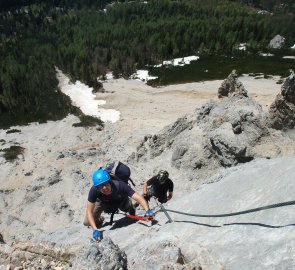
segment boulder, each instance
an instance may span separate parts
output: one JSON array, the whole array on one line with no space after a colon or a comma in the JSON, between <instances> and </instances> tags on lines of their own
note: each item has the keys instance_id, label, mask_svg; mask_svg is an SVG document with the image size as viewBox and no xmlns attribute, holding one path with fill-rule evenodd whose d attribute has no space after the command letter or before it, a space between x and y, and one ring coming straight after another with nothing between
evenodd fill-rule
<instances>
[{"instance_id":1,"label":"boulder","mask_svg":"<svg viewBox=\"0 0 295 270\"><path fill-rule=\"evenodd\" d=\"M243 96L247 97L249 95L248 94L242 83L238 80L238 76L235 69L229 75L223 82L221 86L219 87L218 92L218 96L219 98L231 96Z\"/></svg>"},{"instance_id":2,"label":"boulder","mask_svg":"<svg viewBox=\"0 0 295 270\"><path fill-rule=\"evenodd\" d=\"M104 238L102 241L98 242L93 241L91 245L84 248L80 250L80 251L73 261L73 269L78 269L99 270L122 270L127 269L127 257L125 253L120 250L118 246L114 244L110 238Z\"/></svg>"},{"instance_id":3,"label":"boulder","mask_svg":"<svg viewBox=\"0 0 295 270\"><path fill-rule=\"evenodd\" d=\"M251 161L254 157L251 150L255 145L259 143L260 139L269 133L265 125L265 117L261 106L252 99L247 97L241 98L241 96L234 96L224 99L220 102L215 104L211 103L210 111L204 118L204 109L207 111L208 106L206 105L202 108L197 116L198 124L206 131L209 138L211 151L215 154L221 165L225 167L236 165L236 164Z\"/></svg>"},{"instance_id":4,"label":"boulder","mask_svg":"<svg viewBox=\"0 0 295 270\"><path fill-rule=\"evenodd\" d=\"M277 35L270 41L269 46L270 48L279 49L283 47L285 43L285 38L283 36Z\"/></svg>"},{"instance_id":5,"label":"boulder","mask_svg":"<svg viewBox=\"0 0 295 270\"><path fill-rule=\"evenodd\" d=\"M293 129L295 126L295 76L293 71L291 74L285 81L282 86L281 91L277 96L275 100L271 105L269 111L269 118L271 127L279 130Z\"/></svg>"}]
</instances>

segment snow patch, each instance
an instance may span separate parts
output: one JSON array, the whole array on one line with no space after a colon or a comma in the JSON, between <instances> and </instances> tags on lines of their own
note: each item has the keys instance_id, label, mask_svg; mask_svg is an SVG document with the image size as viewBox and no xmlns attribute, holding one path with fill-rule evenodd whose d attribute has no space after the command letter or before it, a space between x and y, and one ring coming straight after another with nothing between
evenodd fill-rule
<instances>
[{"instance_id":1,"label":"snow patch","mask_svg":"<svg viewBox=\"0 0 295 270\"><path fill-rule=\"evenodd\" d=\"M99 108L99 106L106 104L106 100L97 100L95 95L92 92L93 88L91 88L84 84L79 81L77 81L73 84L67 76L63 74L61 70L56 69L57 73L57 78L59 81L58 85L62 92L70 97L72 101L73 105L79 107L84 114L97 117L100 117L102 121L109 121L113 123L117 122L120 117L120 112L116 110L112 109L107 109Z\"/></svg>"},{"instance_id":2,"label":"snow patch","mask_svg":"<svg viewBox=\"0 0 295 270\"><path fill-rule=\"evenodd\" d=\"M130 77L130 79L133 79L142 81L146 83L147 83L148 80L152 80L158 78L158 77L153 76L149 76L148 74L148 70L137 70L136 73L132 74Z\"/></svg>"},{"instance_id":3,"label":"snow patch","mask_svg":"<svg viewBox=\"0 0 295 270\"><path fill-rule=\"evenodd\" d=\"M244 43L241 43L240 45L239 43L238 50L242 50L245 51L246 49L246 45L248 44Z\"/></svg>"},{"instance_id":4,"label":"snow patch","mask_svg":"<svg viewBox=\"0 0 295 270\"><path fill-rule=\"evenodd\" d=\"M284 56L281 58L286 59L295 59L295 56Z\"/></svg>"},{"instance_id":5,"label":"snow patch","mask_svg":"<svg viewBox=\"0 0 295 270\"><path fill-rule=\"evenodd\" d=\"M258 55L268 57L270 56L274 56L274 54L268 53L261 53Z\"/></svg>"},{"instance_id":6,"label":"snow patch","mask_svg":"<svg viewBox=\"0 0 295 270\"><path fill-rule=\"evenodd\" d=\"M190 64L191 61L195 61L199 59L199 57L197 56L187 56L189 57L178 58L170 60L166 60L161 63L163 64L154 65L154 67L159 67L171 65L176 66L183 66L189 64ZM137 70L136 73L132 74L129 79L133 79L142 81L142 82L146 83L150 80L157 79L158 77L153 76L149 76L148 71L149 70Z\"/></svg>"},{"instance_id":7,"label":"snow patch","mask_svg":"<svg viewBox=\"0 0 295 270\"><path fill-rule=\"evenodd\" d=\"M190 64L191 61L195 61L199 59L199 57L197 56L187 56L189 57L178 58L170 60L165 61L164 60L162 64L156 65L153 67L160 67L164 65L164 66L167 65L179 66L183 66L187 64Z\"/></svg>"},{"instance_id":8,"label":"snow patch","mask_svg":"<svg viewBox=\"0 0 295 270\"><path fill-rule=\"evenodd\" d=\"M106 80L110 80L114 79L113 74L112 72L108 72L106 75Z\"/></svg>"}]
</instances>

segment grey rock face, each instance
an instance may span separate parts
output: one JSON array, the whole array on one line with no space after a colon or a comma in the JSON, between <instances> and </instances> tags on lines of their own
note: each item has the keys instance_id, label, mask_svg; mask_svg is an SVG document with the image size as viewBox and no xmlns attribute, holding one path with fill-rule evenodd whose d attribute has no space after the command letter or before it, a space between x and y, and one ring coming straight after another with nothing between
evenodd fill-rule
<instances>
[{"instance_id":1,"label":"grey rock face","mask_svg":"<svg viewBox=\"0 0 295 270\"><path fill-rule=\"evenodd\" d=\"M269 110L270 124L271 127L279 130L284 129L293 129L295 126L295 77L294 72L287 78L282 86L280 95L279 93L275 100L271 105Z\"/></svg>"},{"instance_id":2,"label":"grey rock face","mask_svg":"<svg viewBox=\"0 0 295 270\"><path fill-rule=\"evenodd\" d=\"M196 220L194 221L183 216L176 215L173 223L170 223L166 226L162 226L160 230L155 231L147 238L145 237L140 241L135 244L136 249L132 251L130 258L128 261L128 269L132 270L143 269L149 270L151 269L156 270L160 269L191 270L193 269L198 270L206 269L211 270L222 270L226 269L215 254L212 253L210 249L204 248L197 239L198 235L197 231L202 228ZM193 203L192 197L190 197L190 202L187 201L186 196L183 196L181 200L187 202L188 204ZM188 206L186 203L187 208L183 208L180 204L178 208L187 209L192 209L195 205ZM180 235L182 229L185 233Z\"/></svg>"},{"instance_id":3,"label":"grey rock face","mask_svg":"<svg viewBox=\"0 0 295 270\"><path fill-rule=\"evenodd\" d=\"M200 121L207 119L209 118L207 118L213 108L214 109L217 105L217 103L215 101L211 100L210 101L204 104L197 113L197 120Z\"/></svg>"},{"instance_id":4,"label":"grey rock face","mask_svg":"<svg viewBox=\"0 0 295 270\"><path fill-rule=\"evenodd\" d=\"M56 247L53 243L38 243L22 242L24 243L19 243L12 246L4 245L0 245L0 265L7 266L7 269L56 269L56 267L60 267L60 269L65 269L71 265L71 255L65 249Z\"/></svg>"},{"instance_id":5,"label":"grey rock face","mask_svg":"<svg viewBox=\"0 0 295 270\"><path fill-rule=\"evenodd\" d=\"M137 151L134 156L137 160L141 159L142 157L146 155L151 158L153 158L158 156L168 147L173 143L173 139L185 130L192 126L192 122L186 117L185 117L177 119L173 124L172 124L165 128L159 135L147 136L144 139L137 148Z\"/></svg>"},{"instance_id":6,"label":"grey rock face","mask_svg":"<svg viewBox=\"0 0 295 270\"><path fill-rule=\"evenodd\" d=\"M60 175L61 173L61 169L60 171L55 168L54 169L53 175L49 175L51 176L48 178L47 184L50 186L56 184L61 181L62 181L62 179Z\"/></svg>"},{"instance_id":7,"label":"grey rock face","mask_svg":"<svg viewBox=\"0 0 295 270\"><path fill-rule=\"evenodd\" d=\"M213 160L211 160L212 154L205 141L202 140L198 141L192 142L188 139L186 146L179 146L176 144L171 147L173 152L171 162L172 166L178 169L189 171L193 171L198 170L202 168L208 167L208 163ZM188 136L187 134L183 134L183 137L185 137ZM181 140L179 137L177 141Z\"/></svg>"},{"instance_id":8,"label":"grey rock face","mask_svg":"<svg viewBox=\"0 0 295 270\"><path fill-rule=\"evenodd\" d=\"M3 237L3 236L0 232L0 244L4 244L5 243Z\"/></svg>"},{"instance_id":9,"label":"grey rock face","mask_svg":"<svg viewBox=\"0 0 295 270\"><path fill-rule=\"evenodd\" d=\"M153 243L146 248L145 251L148 256L142 256L142 252L139 252L138 257L131 261L132 269L161 269L166 270L170 269L181 270L188 270L192 269L201 270L202 268L199 260L200 258L191 259L185 256L180 248L174 243L168 240L167 240L156 243ZM211 262L213 266L214 263Z\"/></svg>"},{"instance_id":10,"label":"grey rock face","mask_svg":"<svg viewBox=\"0 0 295 270\"><path fill-rule=\"evenodd\" d=\"M70 246L63 247L51 242L42 242L38 243L28 242L19 243L12 246L4 244L0 244L0 266L7 266L7 269L16 269L16 267L21 267L18 269L67 269L112 270L122 270L127 269L127 259L125 253L120 250L108 237L99 243L93 241L91 244L84 247Z\"/></svg>"},{"instance_id":11,"label":"grey rock face","mask_svg":"<svg viewBox=\"0 0 295 270\"><path fill-rule=\"evenodd\" d=\"M187 151L188 150L187 147L183 146L180 146L176 148L172 155L172 162L176 168L180 168L180 161L183 157L184 155Z\"/></svg>"},{"instance_id":12,"label":"grey rock face","mask_svg":"<svg viewBox=\"0 0 295 270\"><path fill-rule=\"evenodd\" d=\"M257 157L270 157L278 155L281 151L274 141L273 131L269 130L267 126L268 116L262 109L261 105L248 96L246 91L242 84L238 82L236 73L232 72L226 80L222 83L219 92L224 98L220 99L219 102L211 101L205 104L197 111L194 117L188 116L179 119L173 124L164 129L160 134L147 137L143 141L138 148L137 151L130 159L136 159L137 161L153 159L163 159L163 156L170 157L172 167L186 172L185 178L190 179L202 178L205 174L218 168L223 167L230 167L242 163L248 162ZM294 100L291 94L293 90L289 83L283 87L285 96L290 100Z\"/></svg>"},{"instance_id":13,"label":"grey rock face","mask_svg":"<svg viewBox=\"0 0 295 270\"><path fill-rule=\"evenodd\" d=\"M285 38L283 36L277 35L270 41L269 46L270 48L279 49L283 47L285 43Z\"/></svg>"},{"instance_id":14,"label":"grey rock face","mask_svg":"<svg viewBox=\"0 0 295 270\"><path fill-rule=\"evenodd\" d=\"M122 270L127 269L127 258L126 254L119 249L109 238L105 238L100 243L93 241L91 245L81 250L76 258L73 263L73 269L78 269L101 270Z\"/></svg>"},{"instance_id":15,"label":"grey rock face","mask_svg":"<svg viewBox=\"0 0 295 270\"><path fill-rule=\"evenodd\" d=\"M137 152L131 158L137 157L137 161L154 159L160 161L164 158L170 158L172 167L178 170L184 170L183 177L189 181L201 179L207 177L216 169L222 167L230 167L242 163L248 162L252 160L256 157L267 157L268 153L265 149L264 144L269 143L269 139L270 132L266 126L266 117L260 105L251 98L247 97L247 93L243 86L239 84L235 81L235 72L229 76L233 90L227 90L228 97L220 100L219 102L211 101L203 105L200 110L196 111L196 115L178 119L175 123L164 129L160 134L148 137L140 145Z\"/></svg>"},{"instance_id":16,"label":"grey rock face","mask_svg":"<svg viewBox=\"0 0 295 270\"><path fill-rule=\"evenodd\" d=\"M242 83L238 80L238 75L237 75L235 70L233 70L229 76L224 80L222 84L218 90L218 97L220 98L230 96L243 96L247 97L249 95L248 94Z\"/></svg>"},{"instance_id":17,"label":"grey rock face","mask_svg":"<svg viewBox=\"0 0 295 270\"><path fill-rule=\"evenodd\" d=\"M161 228L159 234L154 236L154 242L157 237L163 239L166 232L170 239L173 232L177 240L181 238L182 246L179 242L175 243L180 249L186 263L193 258L200 263L202 269L294 269L294 257L289 248L295 242L294 237L288 238L293 232L294 217L291 213L294 208L294 204L284 207L277 207L245 214L222 217L203 217L187 216L170 212L173 223ZM295 155L287 157L274 159L257 159L249 163L225 169L213 176L211 184L202 185L199 189L183 196L178 200L172 200L167 208L192 214L229 214L241 211L253 209L262 206L269 206L277 203L293 201L295 187L293 179L294 161ZM207 251L202 253L202 246ZM180 227L185 233L180 233ZM269 240L265 241L266 234Z\"/></svg>"},{"instance_id":18,"label":"grey rock face","mask_svg":"<svg viewBox=\"0 0 295 270\"><path fill-rule=\"evenodd\" d=\"M295 76L294 71L291 70L291 74L290 75L286 80L282 86L281 91L282 96L287 100L285 101L295 104Z\"/></svg>"},{"instance_id":19,"label":"grey rock face","mask_svg":"<svg viewBox=\"0 0 295 270\"><path fill-rule=\"evenodd\" d=\"M223 100L211 110L206 118L198 121L204 128L208 132L208 136L210 140L212 150L218 158L222 166L231 166L240 163L251 161L254 157L251 152L250 149L259 142L259 139L267 135L268 131L265 127L265 118L261 106L250 98L233 96L233 97ZM200 115L196 117L200 120Z\"/></svg>"}]
</instances>

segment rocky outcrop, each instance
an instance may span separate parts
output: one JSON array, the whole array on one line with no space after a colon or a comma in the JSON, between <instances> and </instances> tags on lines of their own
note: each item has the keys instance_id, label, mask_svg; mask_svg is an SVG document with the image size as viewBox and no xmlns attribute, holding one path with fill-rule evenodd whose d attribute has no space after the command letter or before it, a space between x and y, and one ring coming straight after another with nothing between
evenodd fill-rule
<instances>
[{"instance_id":1,"label":"rocky outcrop","mask_svg":"<svg viewBox=\"0 0 295 270\"><path fill-rule=\"evenodd\" d=\"M170 240L167 239L164 241L153 242L145 248L145 253L150 255L148 256L141 256L143 255L140 251L138 254L131 262L132 267L129 269L163 269L186 270L193 270L212 269L224 270L223 266L213 258L208 253L205 249L195 252L195 256L191 256L178 247L177 244Z\"/></svg>"},{"instance_id":2,"label":"rocky outcrop","mask_svg":"<svg viewBox=\"0 0 295 270\"><path fill-rule=\"evenodd\" d=\"M127 269L127 257L125 253L119 249L117 245L114 244L110 238L105 238L100 243L93 241L91 245L84 248L80 250L80 251L73 261L73 269L79 269L100 270L122 270Z\"/></svg>"},{"instance_id":3,"label":"rocky outcrop","mask_svg":"<svg viewBox=\"0 0 295 270\"><path fill-rule=\"evenodd\" d=\"M237 75L234 70L222 84L218 92L222 98L217 101L212 100L205 104L199 109L196 110L195 115L188 115L178 120L164 129L158 134L152 136L146 137L138 147L136 152L130 157L129 161L134 160L138 162L149 160L154 160L155 164L161 164L163 160L169 159L171 167L182 171L182 176L187 179L196 181L206 178L212 173L221 167L231 167L243 163L249 162L256 158L271 158L287 152L295 147L291 134L282 134L275 131L268 125L269 119L268 114L264 112L261 105L256 102L253 98L249 97L245 88L237 79ZM294 94L293 77L288 78L283 86L279 101L279 105L281 105L281 98L285 101L283 109L275 108L279 115L272 114L276 124L281 123L281 126L288 127L293 127L295 114L293 109L294 105ZM286 115L286 108L290 109Z\"/></svg>"},{"instance_id":4,"label":"rocky outcrop","mask_svg":"<svg viewBox=\"0 0 295 270\"><path fill-rule=\"evenodd\" d=\"M109 238L107 238L98 243L94 241L86 246L68 246L64 247L55 243L45 242L35 243L37 242L28 242L18 243L11 246L4 244L0 244L0 267L5 266L9 269L52 269L56 270L71 269L108 270L122 270L127 269L127 261L126 254L119 249Z\"/></svg>"},{"instance_id":5,"label":"rocky outcrop","mask_svg":"<svg viewBox=\"0 0 295 270\"><path fill-rule=\"evenodd\" d=\"M5 266L9 269L64 269L71 266L71 254L66 251L66 249L58 248L54 244L48 243L41 243L39 244L27 242L23 242L10 246L6 244L0 246L0 265Z\"/></svg>"},{"instance_id":6,"label":"rocky outcrop","mask_svg":"<svg viewBox=\"0 0 295 270\"><path fill-rule=\"evenodd\" d=\"M211 101L205 104L192 116L188 116L179 119L173 124L164 129L160 134L152 136L142 142L134 156L139 160L147 158L152 159L156 158L169 149L172 151L171 160L171 165L176 168L191 172L191 176L186 176L190 179L196 176L195 172L197 169L200 176L200 169L208 172L209 168L228 167L251 161L257 156L266 156L263 151L259 152L258 148L253 150L257 145L261 144L261 140L270 134L266 126L266 118L261 106L255 101L249 97L245 88L237 79L237 75L234 70L223 83L219 89L219 95L226 98L220 99L219 102Z\"/></svg>"},{"instance_id":7,"label":"rocky outcrop","mask_svg":"<svg viewBox=\"0 0 295 270\"><path fill-rule=\"evenodd\" d=\"M269 46L270 48L279 49L283 47L285 43L285 38L283 36L277 35L270 41Z\"/></svg>"},{"instance_id":8,"label":"rocky outcrop","mask_svg":"<svg viewBox=\"0 0 295 270\"><path fill-rule=\"evenodd\" d=\"M211 150L217 157L221 165L226 167L250 161L254 158L251 148L257 144L262 137L268 135L268 131L265 125L265 119L263 111L260 105L250 98L237 96L233 96L218 103L212 102L203 106L197 115L197 123L205 130L210 141L210 146Z\"/></svg>"},{"instance_id":9,"label":"rocky outcrop","mask_svg":"<svg viewBox=\"0 0 295 270\"><path fill-rule=\"evenodd\" d=\"M137 152L133 157L137 160L141 159L143 156L147 156L149 158L154 158L158 156L168 147L173 143L174 138L180 134L185 130L192 127L192 121L186 117L184 117L176 120L173 124L166 127L160 134L156 135L150 135L145 137L137 148Z\"/></svg>"},{"instance_id":10,"label":"rocky outcrop","mask_svg":"<svg viewBox=\"0 0 295 270\"><path fill-rule=\"evenodd\" d=\"M290 76L286 79L282 86L280 95L279 93L275 100L271 105L269 111L270 125L271 127L279 130L284 129L293 129L295 126L295 75L293 71Z\"/></svg>"},{"instance_id":11,"label":"rocky outcrop","mask_svg":"<svg viewBox=\"0 0 295 270\"><path fill-rule=\"evenodd\" d=\"M218 97L220 98L224 97L237 96L243 96L247 97L249 95L248 94L242 83L238 80L238 76L236 72L236 70L233 70L229 76L225 79L220 87L219 86L218 93Z\"/></svg>"}]
</instances>

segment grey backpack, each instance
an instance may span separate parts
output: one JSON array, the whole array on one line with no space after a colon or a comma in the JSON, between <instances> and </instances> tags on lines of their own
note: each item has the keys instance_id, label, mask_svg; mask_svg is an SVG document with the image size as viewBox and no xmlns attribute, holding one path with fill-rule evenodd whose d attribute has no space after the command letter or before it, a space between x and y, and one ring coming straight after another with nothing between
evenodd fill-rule
<instances>
[{"instance_id":1,"label":"grey backpack","mask_svg":"<svg viewBox=\"0 0 295 270\"><path fill-rule=\"evenodd\" d=\"M114 161L107 166L106 169L114 179L122 181L128 184L128 180L129 181L131 182L134 187L135 185L130 177L131 175L131 171L129 167L125 164L119 161Z\"/></svg>"}]
</instances>

